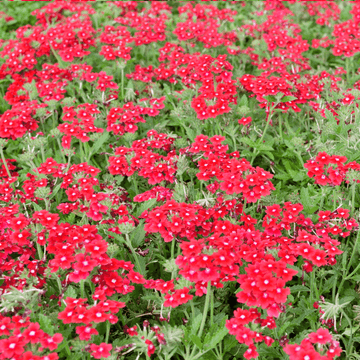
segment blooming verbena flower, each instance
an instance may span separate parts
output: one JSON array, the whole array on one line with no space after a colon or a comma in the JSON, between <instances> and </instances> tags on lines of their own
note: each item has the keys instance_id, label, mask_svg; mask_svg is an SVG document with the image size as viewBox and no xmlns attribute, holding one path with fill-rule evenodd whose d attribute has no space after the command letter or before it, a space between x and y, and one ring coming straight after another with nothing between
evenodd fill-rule
<instances>
[{"instance_id":1,"label":"blooming verbena flower","mask_svg":"<svg viewBox=\"0 0 360 360\"><path fill-rule=\"evenodd\" d=\"M199 171L197 178L202 181L211 181L218 180L220 185L220 189L227 194L242 194L243 198L249 203L255 202L262 197L270 194L271 190L274 190L273 184L269 180L274 176L259 167L254 168L246 159L240 159L237 153L230 154L226 153L228 146L221 144L225 139L223 136L215 136L209 139L206 135L198 135L188 151L192 153L203 153L204 157L198 161Z\"/></svg>"},{"instance_id":2,"label":"blooming verbena flower","mask_svg":"<svg viewBox=\"0 0 360 360\"><path fill-rule=\"evenodd\" d=\"M38 354L44 351L50 350L51 351L56 350L63 339L63 336L59 333L55 333L52 337L40 329L40 325L37 323L30 322L28 317L24 319L19 316L14 316L12 317L3 317L0 321L0 331L3 337L0 341L0 345L1 357L5 359L22 358L26 353L26 358L31 359L34 354L29 350L33 350L35 345L41 345L37 352ZM55 352L48 355L50 359L57 359Z\"/></svg>"},{"instance_id":3,"label":"blooming verbena flower","mask_svg":"<svg viewBox=\"0 0 360 360\"><path fill-rule=\"evenodd\" d=\"M339 343L333 339L331 335L327 329L320 328L315 332L309 334L300 344L287 344L284 348L284 352L289 355L290 360L306 360L329 359L333 359L341 354L341 349ZM313 344L318 345L316 350Z\"/></svg>"},{"instance_id":4,"label":"blooming verbena flower","mask_svg":"<svg viewBox=\"0 0 360 360\"><path fill-rule=\"evenodd\" d=\"M108 45L103 45L99 54L104 56L105 60L114 60L120 58L126 60L130 60L131 58L130 53L132 49L130 46L126 46L127 43L132 43L134 40L127 28L123 26L114 27L114 26L107 25L101 33L98 39L100 45L105 44Z\"/></svg>"},{"instance_id":5,"label":"blooming verbena flower","mask_svg":"<svg viewBox=\"0 0 360 360\"><path fill-rule=\"evenodd\" d=\"M110 352L112 348L112 344L102 343L100 345L92 344L90 346L91 352L91 356L95 358L96 359L107 358L110 356Z\"/></svg>"},{"instance_id":6,"label":"blooming verbena flower","mask_svg":"<svg viewBox=\"0 0 360 360\"><path fill-rule=\"evenodd\" d=\"M165 187L160 186L156 186L152 188L152 189L140 194L136 195L133 200L135 202L143 202L152 199L157 199L157 201L161 201L170 200L173 196L173 192L172 190Z\"/></svg>"},{"instance_id":7,"label":"blooming verbena flower","mask_svg":"<svg viewBox=\"0 0 360 360\"><path fill-rule=\"evenodd\" d=\"M252 118L250 117L244 117L238 120L238 122L239 124L244 126L250 124L252 122Z\"/></svg>"},{"instance_id":8,"label":"blooming verbena flower","mask_svg":"<svg viewBox=\"0 0 360 360\"><path fill-rule=\"evenodd\" d=\"M26 133L34 131L38 128L38 122L35 118L37 109L45 108L48 106L45 104L40 104L35 100L31 101L27 101L19 103L13 106L10 110L6 110L0 117L0 137L4 138L8 138L15 139L23 137Z\"/></svg>"},{"instance_id":9,"label":"blooming verbena flower","mask_svg":"<svg viewBox=\"0 0 360 360\"><path fill-rule=\"evenodd\" d=\"M176 155L170 148L175 139L165 134L158 133L154 130L152 130L147 133L148 138L134 141L131 148L119 147L115 150L115 156L109 156L109 172L114 175L120 174L121 175L130 176L136 172L138 175L148 179L148 184L156 184L161 182L164 180L171 182L175 182L176 165L177 159ZM163 150L168 153L166 156L154 151L155 150Z\"/></svg>"},{"instance_id":10,"label":"blooming verbena flower","mask_svg":"<svg viewBox=\"0 0 360 360\"><path fill-rule=\"evenodd\" d=\"M159 110L164 108L164 103L165 97L160 97L162 98L142 99L142 102L149 102L150 106L148 107L137 105L135 105L131 102L126 103L121 107L115 107L111 108L107 116L107 131L112 132L117 135L122 135L125 133L135 133L138 128L136 124L140 122L145 123L144 115L147 115L151 117L157 116L160 113Z\"/></svg>"},{"instance_id":11,"label":"blooming verbena flower","mask_svg":"<svg viewBox=\"0 0 360 360\"><path fill-rule=\"evenodd\" d=\"M315 183L321 185L338 186L344 181L349 170L360 171L360 164L354 161L344 164L347 160L346 156L334 155L330 156L325 152L320 152L313 160L309 160L305 163L304 167L308 170L307 175L315 178Z\"/></svg>"}]
</instances>

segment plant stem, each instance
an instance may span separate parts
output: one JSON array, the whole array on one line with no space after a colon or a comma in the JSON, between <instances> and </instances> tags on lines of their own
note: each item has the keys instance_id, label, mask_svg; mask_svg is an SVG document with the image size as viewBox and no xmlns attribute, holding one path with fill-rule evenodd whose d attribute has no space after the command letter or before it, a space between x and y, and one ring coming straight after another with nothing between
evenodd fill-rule
<instances>
[{"instance_id":1,"label":"plant stem","mask_svg":"<svg viewBox=\"0 0 360 360\"><path fill-rule=\"evenodd\" d=\"M62 153L63 162L66 163L66 159L64 154L62 150L62 146L61 145L60 140L57 136L56 138L59 148L61 155Z\"/></svg>"},{"instance_id":2,"label":"plant stem","mask_svg":"<svg viewBox=\"0 0 360 360\"><path fill-rule=\"evenodd\" d=\"M270 109L269 117L268 117L265 128L262 135L260 139L260 143L261 143L266 134L267 130L269 126L269 124L271 120L271 113L272 109ZM251 166L252 165L255 159L260 152L257 151L255 147L254 149L254 154L252 158L250 164L251 162Z\"/></svg>"},{"instance_id":3,"label":"plant stem","mask_svg":"<svg viewBox=\"0 0 360 360\"><path fill-rule=\"evenodd\" d=\"M355 180L352 185L352 193L351 208L350 217L352 217L354 212L355 206L355 200L356 186L357 184Z\"/></svg>"},{"instance_id":4,"label":"plant stem","mask_svg":"<svg viewBox=\"0 0 360 360\"><path fill-rule=\"evenodd\" d=\"M133 247L132 246L129 235L127 234L125 234L126 242L127 246L130 248L133 255L135 259L136 264L138 269L138 272L142 275L143 275L141 269L140 263L137 256L135 251Z\"/></svg>"},{"instance_id":5,"label":"plant stem","mask_svg":"<svg viewBox=\"0 0 360 360\"><path fill-rule=\"evenodd\" d=\"M124 99L124 69L122 66L121 71L121 94L123 101Z\"/></svg>"},{"instance_id":6,"label":"plant stem","mask_svg":"<svg viewBox=\"0 0 360 360\"><path fill-rule=\"evenodd\" d=\"M85 280L81 280L80 283L80 288L81 298L85 299Z\"/></svg>"},{"instance_id":7,"label":"plant stem","mask_svg":"<svg viewBox=\"0 0 360 360\"><path fill-rule=\"evenodd\" d=\"M80 155L81 163L85 162L84 161L84 153L82 143L83 142L79 141L80 151Z\"/></svg>"},{"instance_id":8,"label":"plant stem","mask_svg":"<svg viewBox=\"0 0 360 360\"><path fill-rule=\"evenodd\" d=\"M46 159L45 158L44 148L43 145L40 146L42 158L43 163L45 163Z\"/></svg>"},{"instance_id":9,"label":"plant stem","mask_svg":"<svg viewBox=\"0 0 360 360\"><path fill-rule=\"evenodd\" d=\"M108 343L109 339L110 329L110 323L108 319L106 322L106 334L105 343Z\"/></svg>"},{"instance_id":10,"label":"plant stem","mask_svg":"<svg viewBox=\"0 0 360 360\"><path fill-rule=\"evenodd\" d=\"M0 152L2 161L5 167L8 177L11 178L11 175L8 167L7 164L6 160L4 156L3 149L4 148L0 147Z\"/></svg>"},{"instance_id":11,"label":"plant stem","mask_svg":"<svg viewBox=\"0 0 360 360\"><path fill-rule=\"evenodd\" d=\"M205 302L204 309L203 313L202 320L199 331L198 336L201 340L201 338L204 328L206 321L209 305L211 294L211 281L209 281L207 286L207 290Z\"/></svg>"},{"instance_id":12,"label":"plant stem","mask_svg":"<svg viewBox=\"0 0 360 360\"><path fill-rule=\"evenodd\" d=\"M345 312L346 311L342 311L343 316L346 318L349 324L350 328L350 338L348 344L349 347L350 345L350 349L346 349L346 353L349 354L351 354L352 349L353 337L353 331L352 324L348 316Z\"/></svg>"},{"instance_id":13,"label":"plant stem","mask_svg":"<svg viewBox=\"0 0 360 360\"><path fill-rule=\"evenodd\" d=\"M338 288L338 292L339 294L341 290L345 281L349 279L351 279L352 276L357 273L360 268L360 264L358 264L354 271L348 275L352 262L358 247L358 243L360 238L360 231L358 231L354 246L352 250L352 253L346 269L345 272L346 273L343 273L341 282Z\"/></svg>"}]
</instances>

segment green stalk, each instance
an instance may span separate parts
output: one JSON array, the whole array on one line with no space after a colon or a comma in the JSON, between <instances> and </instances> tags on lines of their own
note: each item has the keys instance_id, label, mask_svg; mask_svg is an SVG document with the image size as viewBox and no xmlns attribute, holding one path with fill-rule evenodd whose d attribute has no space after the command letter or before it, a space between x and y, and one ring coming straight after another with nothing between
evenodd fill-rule
<instances>
[{"instance_id":1,"label":"green stalk","mask_svg":"<svg viewBox=\"0 0 360 360\"><path fill-rule=\"evenodd\" d=\"M82 143L83 142L79 141L80 151L80 155L81 163L85 162L84 161L84 153Z\"/></svg>"},{"instance_id":2,"label":"green stalk","mask_svg":"<svg viewBox=\"0 0 360 360\"><path fill-rule=\"evenodd\" d=\"M269 115L268 120L266 123L266 125L263 133L260 139L260 143L262 141L265 136L271 120L272 115L271 117L272 108L271 107ZM254 154L252 158L250 164L251 162L251 166L252 165L255 159L260 152L259 152L254 148L253 154L254 152Z\"/></svg>"},{"instance_id":3,"label":"green stalk","mask_svg":"<svg viewBox=\"0 0 360 360\"><path fill-rule=\"evenodd\" d=\"M210 311L210 326L212 326L214 322L214 293L212 290L211 294Z\"/></svg>"},{"instance_id":4,"label":"green stalk","mask_svg":"<svg viewBox=\"0 0 360 360\"><path fill-rule=\"evenodd\" d=\"M45 163L46 159L45 158L44 148L43 145L40 146L42 158L43 163Z\"/></svg>"},{"instance_id":5,"label":"green stalk","mask_svg":"<svg viewBox=\"0 0 360 360\"><path fill-rule=\"evenodd\" d=\"M202 320L199 331L198 336L201 340L201 338L204 328L206 321L208 311L209 307L210 300L211 294L211 281L209 281L207 287L207 291L204 308L202 319Z\"/></svg>"},{"instance_id":6,"label":"green stalk","mask_svg":"<svg viewBox=\"0 0 360 360\"><path fill-rule=\"evenodd\" d=\"M171 259L174 259L175 247L175 240L174 238L171 244Z\"/></svg>"},{"instance_id":7,"label":"green stalk","mask_svg":"<svg viewBox=\"0 0 360 360\"><path fill-rule=\"evenodd\" d=\"M42 260L43 258L43 253L41 247L38 243L36 243L38 255L39 256L39 260Z\"/></svg>"},{"instance_id":8,"label":"green stalk","mask_svg":"<svg viewBox=\"0 0 360 360\"><path fill-rule=\"evenodd\" d=\"M108 343L109 339L110 329L110 323L108 319L106 322L106 332L105 343Z\"/></svg>"},{"instance_id":9,"label":"green stalk","mask_svg":"<svg viewBox=\"0 0 360 360\"><path fill-rule=\"evenodd\" d=\"M85 280L81 280L80 282L80 286L81 298L85 299Z\"/></svg>"},{"instance_id":10,"label":"green stalk","mask_svg":"<svg viewBox=\"0 0 360 360\"><path fill-rule=\"evenodd\" d=\"M342 276L342 279L338 289L338 293L340 293L341 290L345 281L349 279L351 279L352 276L357 273L360 268L360 264L358 264L354 271L348 275L353 259L357 250L358 244L360 237L360 231L358 231L354 246L352 250L352 253L346 269Z\"/></svg>"},{"instance_id":11,"label":"green stalk","mask_svg":"<svg viewBox=\"0 0 360 360\"><path fill-rule=\"evenodd\" d=\"M352 350L353 336L353 331L352 324L348 316L345 312L346 311L342 311L343 316L346 318L349 324L350 328L350 338L348 344L349 347L350 345L350 349L346 349L346 353L349 354L351 354Z\"/></svg>"},{"instance_id":12,"label":"green stalk","mask_svg":"<svg viewBox=\"0 0 360 360\"><path fill-rule=\"evenodd\" d=\"M61 155L62 153L63 162L66 163L66 159L64 154L62 150L62 146L61 145L60 140L57 136L56 138L59 148Z\"/></svg>"},{"instance_id":13,"label":"green stalk","mask_svg":"<svg viewBox=\"0 0 360 360\"><path fill-rule=\"evenodd\" d=\"M121 94L123 101L124 99L124 69L122 66L121 71Z\"/></svg>"},{"instance_id":14,"label":"green stalk","mask_svg":"<svg viewBox=\"0 0 360 360\"><path fill-rule=\"evenodd\" d=\"M142 275L143 275L141 269L140 263L137 256L135 251L133 247L132 246L129 235L127 234L125 234L126 241L126 245L130 248L133 255L135 259L136 264L138 269L138 272Z\"/></svg>"},{"instance_id":15,"label":"green stalk","mask_svg":"<svg viewBox=\"0 0 360 360\"><path fill-rule=\"evenodd\" d=\"M351 206L351 210L350 217L352 217L354 212L355 204L355 200L356 186L357 184L355 180L352 185L352 195Z\"/></svg>"},{"instance_id":16,"label":"green stalk","mask_svg":"<svg viewBox=\"0 0 360 360\"><path fill-rule=\"evenodd\" d=\"M5 157L4 156L3 149L0 145L0 150L1 158L6 170L8 177L11 178L11 175L8 167L7 164Z\"/></svg>"}]
</instances>

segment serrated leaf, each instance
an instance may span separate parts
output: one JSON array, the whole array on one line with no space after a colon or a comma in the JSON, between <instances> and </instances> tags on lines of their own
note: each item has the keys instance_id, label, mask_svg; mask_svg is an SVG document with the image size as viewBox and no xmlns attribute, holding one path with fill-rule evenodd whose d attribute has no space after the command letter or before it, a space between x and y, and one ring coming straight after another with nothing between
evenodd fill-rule
<instances>
[{"instance_id":1,"label":"serrated leaf","mask_svg":"<svg viewBox=\"0 0 360 360\"><path fill-rule=\"evenodd\" d=\"M260 143L256 143L255 146L256 149L260 151L268 151L275 150L272 147L265 144Z\"/></svg>"},{"instance_id":2,"label":"serrated leaf","mask_svg":"<svg viewBox=\"0 0 360 360\"><path fill-rule=\"evenodd\" d=\"M54 198L60 189L61 187L61 183L59 184L54 188L50 197L48 198L50 199Z\"/></svg>"},{"instance_id":3,"label":"serrated leaf","mask_svg":"<svg viewBox=\"0 0 360 360\"><path fill-rule=\"evenodd\" d=\"M202 319L202 314L198 314L193 320L191 324L191 332L192 334L196 334L200 327L200 326Z\"/></svg>"},{"instance_id":4,"label":"serrated leaf","mask_svg":"<svg viewBox=\"0 0 360 360\"><path fill-rule=\"evenodd\" d=\"M31 203L33 207L35 210L35 211L39 211L43 210L42 207L34 202Z\"/></svg>"},{"instance_id":5,"label":"serrated leaf","mask_svg":"<svg viewBox=\"0 0 360 360\"><path fill-rule=\"evenodd\" d=\"M265 151L264 150L264 155L265 155L270 158L270 159L274 161L275 160L274 156L271 152Z\"/></svg>"},{"instance_id":6,"label":"serrated leaf","mask_svg":"<svg viewBox=\"0 0 360 360\"><path fill-rule=\"evenodd\" d=\"M90 156L89 154L89 159L94 154L96 154L101 147L108 139L110 135L109 136L109 132L105 131L104 131L100 138L94 143L91 149Z\"/></svg>"},{"instance_id":7,"label":"serrated leaf","mask_svg":"<svg viewBox=\"0 0 360 360\"><path fill-rule=\"evenodd\" d=\"M279 174L275 174L274 177L281 180L285 180L285 181L290 179L291 177L291 176L285 173L277 173Z\"/></svg>"},{"instance_id":8,"label":"serrated leaf","mask_svg":"<svg viewBox=\"0 0 360 360\"><path fill-rule=\"evenodd\" d=\"M141 203L140 204L137 208L135 214L136 217L139 217L144 211L149 209L154 205L157 203L157 199L155 198L148 200Z\"/></svg>"},{"instance_id":9,"label":"serrated leaf","mask_svg":"<svg viewBox=\"0 0 360 360\"><path fill-rule=\"evenodd\" d=\"M239 344L239 342L237 341L235 336L228 336L230 337L226 337L224 341L224 353L228 352L229 351L233 348Z\"/></svg>"},{"instance_id":10,"label":"serrated leaf","mask_svg":"<svg viewBox=\"0 0 360 360\"><path fill-rule=\"evenodd\" d=\"M224 326L222 327L220 327L220 328L211 338L207 344L206 344L209 349L215 348L217 344L219 344L229 332L227 328Z\"/></svg>"},{"instance_id":11,"label":"serrated leaf","mask_svg":"<svg viewBox=\"0 0 360 360\"><path fill-rule=\"evenodd\" d=\"M264 96L262 97L268 101L266 102L270 102L274 103L278 101L276 99L275 97L271 95L266 95L268 96Z\"/></svg>"},{"instance_id":12,"label":"serrated leaf","mask_svg":"<svg viewBox=\"0 0 360 360\"><path fill-rule=\"evenodd\" d=\"M160 300L159 296L150 294L149 295L145 295L141 296L142 301L143 300L150 301L155 301L159 302L161 299Z\"/></svg>"},{"instance_id":13,"label":"serrated leaf","mask_svg":"<svg viewBox=\"0 0 360 360\"><path fill-rule=\"evenodd\" d=\"M39 314L39 322L41 330L42 330L51 336L53 336L55 332L55 331L52 320L48 317L43 314Z\"/></svg>"},{"instance_id":14,"label":"serrated leaf","mask_svg":"<svg viewBox=\"0 0 360 360\"><path fill-rule=\"evenodd\" d=\"M77 293L75 289L70 285L67 289L64 294L64 299L65 301L67 297L75 298L77 297Z\"/></svg>"},{"instance_id":15,"label":"serrated leaf","mask_svg":"<svg viewBox=\"0 0 360 360\"><path fill-rule=\"evenodd\" d=\"M142 243L146 233L144 230L144 221L142 220L136 228L131 234L131 242L134 248L136 248Z\"/></svg>"},{"instance_id":16,"label":"serrated leaf","mask_svg":"<svg viewBox=\"0 0 360 360\"><path fill-rule=\"evenodd\" d=\"M192 342L201 350L202 350L203 346L203 345L200 339L197 335L193 334L190 334L189 337Z\"/></svg>"},{"instance_id":17,"label":"serrated leaf","mask_svg":"<svg viewBox=\"0 0 360 360\"><path fill-rule=\"evenodd\" d=\"M316 206L314 206L314 200L310 197L309 193L308 188L301 188L300 192L300 196L301 202L304 207L304 210L309 214L311 214L315 212L316 211L318 207Z\"/></svg>"},{"instance_id":18,"label":"serrated leaf","mask_svg":"<svg viewBox=\"0 0 360 360\"><path fill-rule=\"evenodd\" d=\"M239 107L244 106L248 106L248 99L246 95L244 94L241 98L239 104L238 103Z\"/></svg>"},{"instance_id":19,"label":"serrated leaf","mask_svg":"<svg viewBox=\"0 0 360 360\"><path fill-rule=\"evenodd\" d=\"M240 142L242 142L250 146L251 147L255 148L256 147L256 143L250 139L245 137L244 137L240 139Z\"/></svg>"},{"instance_id":20,"label":"serrated leaf","mask_svg":"<svg viewBox=\"0 0 360 360\"><path fill-rule=\"evenodd\" d=\"M297 99L297 97L293 96L283 96L285 97L281 98L280 102L287 102L292 101Z\"/></svg>"},{"instance_id":21,"label":"serrated leaf","mask_svg":"<svg viewBox=\"0 0 360 360\"><path fill-rule=\"evenodd\" d=\"M293 285L295 286L291 286L290 289L291 293L303 291L310 292L310 289L308 287L300 285Z\"/></svg>"},{"instance_id":22,"label":"serrated leaf","mask_svg":"<svg viewBox=\"0 0 360 360\"><path fill-rule=\"evenodd\" d=\"M193 142L196 136L196 132L192 129L188 127L185 127L186 132L188 137L189 137L189 140Z\"/></svg>"}]
</instances>

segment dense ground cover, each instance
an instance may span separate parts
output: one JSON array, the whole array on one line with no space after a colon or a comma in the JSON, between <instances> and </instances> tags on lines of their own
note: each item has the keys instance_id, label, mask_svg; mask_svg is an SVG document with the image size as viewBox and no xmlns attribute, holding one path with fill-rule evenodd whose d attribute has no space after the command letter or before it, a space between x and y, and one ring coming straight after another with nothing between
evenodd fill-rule
<instances>
[{"instance_id":1,"label":"dense ground cover","mask_svg":"<svg viewBox=\"0 0 360 360\"><path fill-rule=\"evenodd\" d=\"M140 2L4 1L0 3L0 217L0 359L28 360L83 359L253 359L289 359L293 360L360 359L360 267L359 240L360 124L359 103L360 1Z\"/></svg>"}]
</instances>

